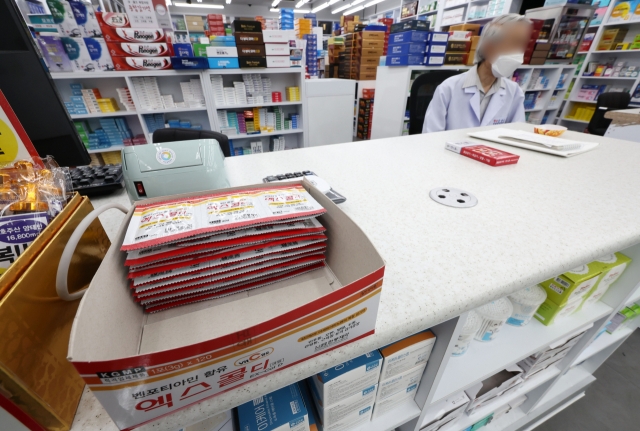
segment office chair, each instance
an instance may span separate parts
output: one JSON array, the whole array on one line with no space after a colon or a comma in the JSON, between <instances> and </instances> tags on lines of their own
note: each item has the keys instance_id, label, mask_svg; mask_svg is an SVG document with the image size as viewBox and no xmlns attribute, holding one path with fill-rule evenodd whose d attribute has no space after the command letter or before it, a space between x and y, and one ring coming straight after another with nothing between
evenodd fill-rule
<instances>
[{"instance_id":1,"label":"office chair","mask_svg":"<svg viewBox=\"0 0 640 431\"><path fill-rule=\"evenodd\" d=\"M431 71L423 73L416 78L411 86L409 104L409 111L410 115L409 126L409 135L421 134L422 132L425 115L434 93L437 87L445 80L450 77L458 74L464 72L464 70L444 70L440 71Z\"/></svg>"},{"instance_id":2,"label":"office chair","mask_svg":"<svg viewBox=\"0 0 640 431\"><path fill-rule=\"evenodd\" d=\"M158 129L153 132L153 143L159 143L180 141L202 139L213 139L217 140L225 157L230 157L231 155L228 139L226 135L217 132L206 130L197 130L185 128L161 128L163 129Z\"/></svg>"},{"instance_id":3,"label":"office chair","mask_svg":"<svg viewBox=\"0 0 640 431\"><path fill-rule=\"evenodd\" d=\"M598 95L598 97L595 111L587 127L588 133L601 136L605 136L604 135L612 120L604 117L605 113L611 110L627 109L630 102L630 94L625 92L609 92Z\"/></svg>"}]
</instances>

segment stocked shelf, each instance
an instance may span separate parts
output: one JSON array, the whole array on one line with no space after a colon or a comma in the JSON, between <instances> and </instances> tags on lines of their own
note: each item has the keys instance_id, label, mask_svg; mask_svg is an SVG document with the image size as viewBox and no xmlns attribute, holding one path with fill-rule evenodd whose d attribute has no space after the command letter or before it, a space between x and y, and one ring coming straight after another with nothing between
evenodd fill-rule
<instances>
[{"instance_id":1,"label":"stocked shelf","mask_svg":"<svg viewBox=\"0 0 640 431\"><path fill-rule=\"evenodd\" d=\"M112 146L107 148L99 149L89 149L87 150L89 154L103 153L107 152L120 151L125 147L122 145L115 145L117 146Z\"/></svg>"},{"instance_id":2,"label":"stocked shelf","mask_svg":"<svg viewBox=\"0 0 640 431\"><path fill-rule=\"evenodd\" d=\"M207 111L207 107L199 107L195 108L175 108L163 109L143 111L139 111L140 114L158 114L171 113L190 112L203 111Z\"/></svg>"},{"instance_id":3,"label":"stocked shelf","mask_svg":"<svg viewBox=\"0 0 640 431\"><path fill-rule=\"evenodd\" d=\"M392 430L405 423L420 416L421 410L416 404L414 400L407 400L407 401L396 407L391 411L377 418L351 429L350 431L387 431Z\"/></svg>"},{"instance_id":4,"label":"stocked shelf","mask_svg":"<svg viewBox=\"0 0 640 431\"><path fill-rule=\"evenodd\" d=\"M584 349L574 362L573 365L577 365L595 355L601 351L630 335L633 331L633 329L626 326L620 328L612 334L606 333L601 335L587 347Z\"/></svg>"},{"instance_id":5,"label":"stocked shelf","mask_svg":"<svg viewBox=\"0 0 640 431\"><path fill-rule=\"evenodd\" d=\"M213 75L253 74L301 74L301 68L251 68L247 69L205 69L203 73Z\"/></svg>"},{"instance_id":6,"label":"stocked shelf","mask_svg":"<svg viewBox=\"0 0 640 431\"><path fill-rule=\"evenodd\" d=\"M601 77L593 76L588 76L580 75L579 77L583 79L593 79L612 80L634 80L639 79L636 77L605 77L599 76Z\"/></svg>"},{"instance_id":7,"label":"stocked shelf","mask_svg":"<svg viewBox=\"0 0 640 431\"><path fill-rule=\"evenodd\" d=\"M139 113L136 111L118 111L114 112L100 113L78 114L70 114L71 119L81 119L102 118L116 117L125 116L133 116Z\"/></svg>"},{"instance_id":8,"label":"stocked shelf","mask_svg":"<svg viewBox=\"0 0 640 431\"><path fill-rule=\"evenodd\" d=\"M104 78L143 77L146 76L169 76L192 75L199 75L201 71L199 70L162 70L156 71L151 70L147 71L123 71L101 72L66 72L50 73L53 80L70 79Z\"/></svg>"},{"instance_id":9,"label":"stocked shelf","mask_svg":"<svg viewBox=\"0 0 640 431\"><path fill-rule=\"evenodd\" d=\"M285 129L287 130L282 130L271 132L265 132L257 134L247 134L227 135L228 139L232 139L255 138L263 136L285 135L290 134L303 133L303 129Z\"/></svg>"},{"instance_id":10,"label":"stocked shelf","mask_svg":"<svg viewBox=\"0 0 640 431\"><path fill-rule=\"evenodd\" d=\"M222 110L231 109L254 108L266 107L281 106L288 106L301 105L302 103L301 101L297 101L293 102L283 101L285 102L256 103L258 104L241 104L221 106L217 106L216 109Z\"/></svg>"},{"instance_id":11,"label":"stocked shelf","mask_svg":"<svg viewBox=\"0 0 640 431\"><path fill-rule=\"evenodd\" d=\"M504 325L499 334L489 343L473 341L465 354L459 357L452 357L449 361L441 380L435 392L434 402L441 400L470 386L494 374L502 369L507 365L515 363L547 347L553 343L607 315L613 312L612 308L601 302L597 302L566 318L559 324L553 324L547 327L534 319L527 325L523 327L516 327L509 325Z\"/></svg>"},{"instance_id":12,"label":"stocked shelf","mask_svg":"<svg viewBox=\"0 0 640 431\"><path fill-rule=\"evenodd\" d=\"M566 117L562 117L561 120L566 121L568 121L578 123L588 124L590 122L588 121L573 119Z\"/></svg>"}]
</instances>

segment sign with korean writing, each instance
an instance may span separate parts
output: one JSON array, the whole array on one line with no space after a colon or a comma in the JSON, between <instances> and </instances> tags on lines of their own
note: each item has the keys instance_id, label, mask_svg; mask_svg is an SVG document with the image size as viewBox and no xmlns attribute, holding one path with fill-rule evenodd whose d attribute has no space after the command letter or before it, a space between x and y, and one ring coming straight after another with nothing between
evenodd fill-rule
<instances>
[{"instance_id":1,"label":"sign with korean writing","mask_svg":"<svg viewBox=\"0 0 640 431\"><path fill-rule=\"evenodd\" d=\"M130 21L131 28L159 28L159 26L154 9L154 5L152 0L124 0L125 9Z\"/></svg>"},{"instance_id":2,"label":"sign with korean writing","mask_svg":"<svg viewBox=\"0 0 640 431\"><path fill-rule=\"evenodd\" d=\"M44 229L48 223L48 219L47 214L43 212L36 213L4 216L0 218L0 274L4 273L26 249Z\"/></svg>"}]
</instances>

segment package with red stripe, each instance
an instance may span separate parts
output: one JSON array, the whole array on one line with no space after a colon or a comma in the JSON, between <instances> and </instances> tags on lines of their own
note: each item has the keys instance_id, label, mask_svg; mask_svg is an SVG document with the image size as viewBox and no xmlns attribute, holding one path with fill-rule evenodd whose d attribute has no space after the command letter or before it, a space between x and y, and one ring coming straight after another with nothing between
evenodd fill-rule
<instances>
[{"instance_id":1,"label":"package with red stripe","mask_svg":"<svg viewBox=\"0 0 640 431\"><path fill-rule=\"evenodd\" d=\"M361 228L320 191L305 180L287 183L249 186L212 192L151 199L134 203L80 304L71 333L68 357L120 430L133 429L147 422L162 423L160 417L290 366L374 333L385 263Z\"/></svg>"},{"instance_id":2,"label":"package with red stripe","mask_svg":"<svg viewBox=\"0 0 640 431\"><path fill-rule=\"evenodd\" d=\"M517 164L520 156L501 150L491 147L470 142L447 142L445 148L449 150L488 165L493 166L500 166L513 164Z\"/></svg>"}]
</instances>

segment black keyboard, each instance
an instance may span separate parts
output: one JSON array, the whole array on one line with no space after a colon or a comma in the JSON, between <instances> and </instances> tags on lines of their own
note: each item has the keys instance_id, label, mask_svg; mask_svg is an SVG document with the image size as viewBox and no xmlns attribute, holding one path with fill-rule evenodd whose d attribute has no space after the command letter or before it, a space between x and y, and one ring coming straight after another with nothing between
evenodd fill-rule
<instances>
[{"instance_id":1,"label":"black keyboard","mask_svg":"<svg viewBox=\"0 0 640 431\"><path fill-rule=\"evenodd\" d=\"M123 188L124 184L122 168L121 164L109 164L102 166L83 166L71 169L71 176L74 191L78 191L82 195L90 195L107 194Z\"/></svg>"}]
</instances>

